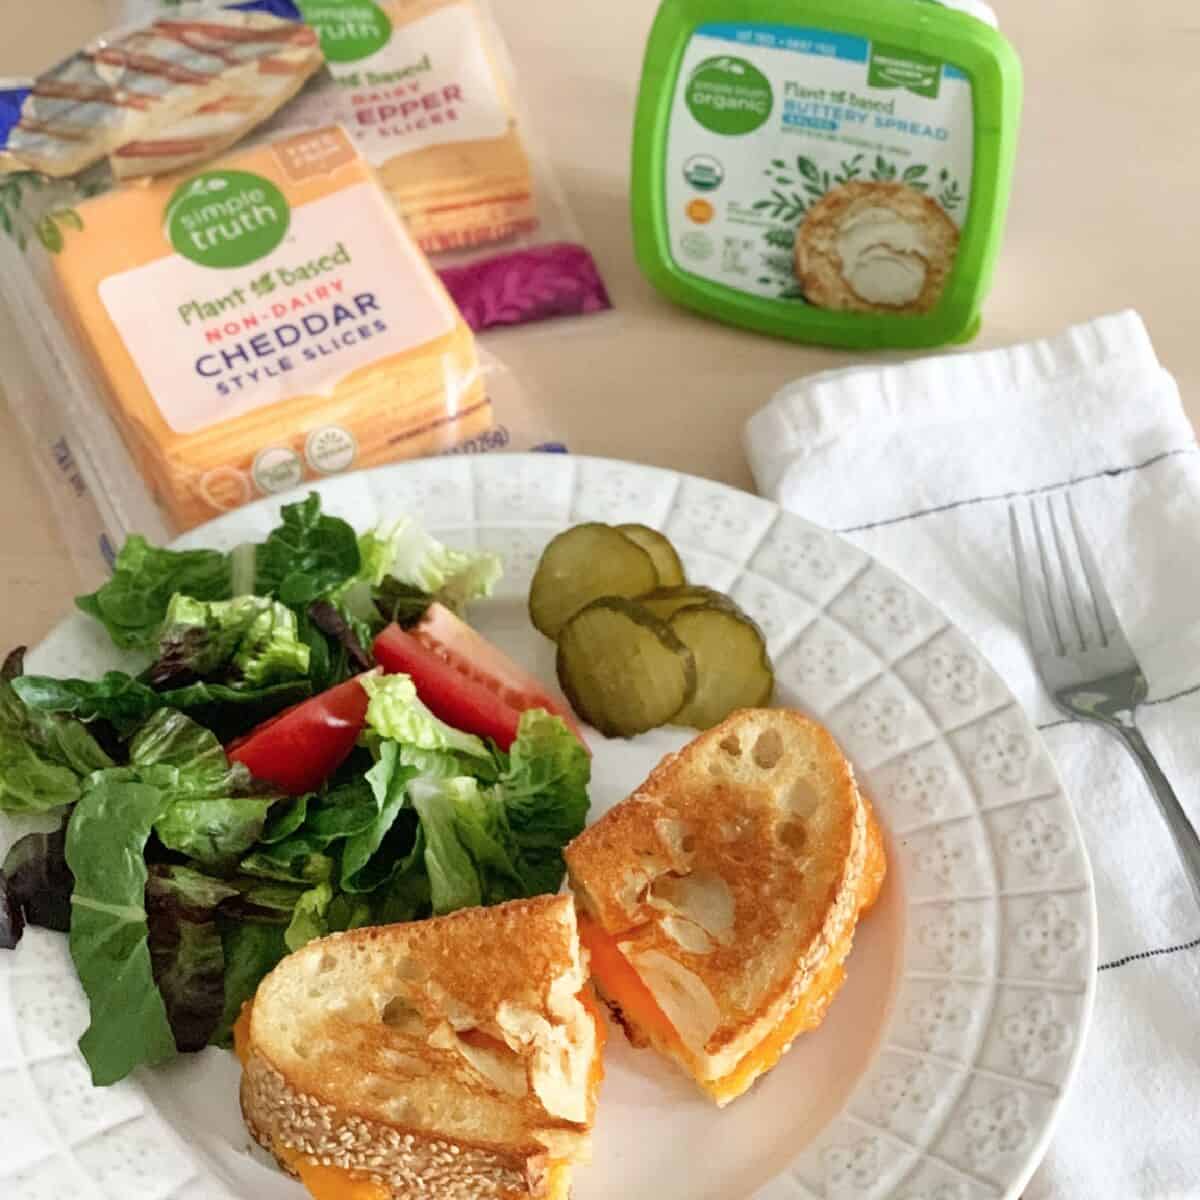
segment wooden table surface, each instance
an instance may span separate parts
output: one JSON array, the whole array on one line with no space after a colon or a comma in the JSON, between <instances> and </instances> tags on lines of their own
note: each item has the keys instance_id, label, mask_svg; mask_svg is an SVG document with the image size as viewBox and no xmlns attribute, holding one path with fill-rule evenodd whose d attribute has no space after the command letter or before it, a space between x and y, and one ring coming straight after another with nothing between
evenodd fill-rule
<instances>
[{"instance_id":1,"label":"wooden table surface","mask_svg":"<svg viewBox=\"0 0 1200 1200\"><path fill-rule=\"evenodd\" d=\"M1192 422L1200 424L1200 338L1194 274L1200 272L1200 162L1193 121L1200 106L1200 7L1192 0L1131 4L1124 0L1009 0L999 6L1002 25L1023 59L1026 79L1025 115L1007 236L977 346L990 347L1047 335L1092 316L1131 307L1143 314L1163 363L1177 376ZM552 432L580 452L637 459L751 487L740 443L743 421L788 380L863 356L784 343L717 325L673 308L649 289L633 262L628 215L629 140L641 53L654 10L651 0L614 0L590 6L556 0L495 0L529 109L617 306L613 315L493 337L488 346L515 369L545 407ZM36 640L58 619L79 584L8 408L0 408L0 602L7 644ZM109 25L116 5L104 0L0 0L0 77L31 74ZM0 330L0 383L4 375L8 332Z\"/></svg>"}]
</instances>

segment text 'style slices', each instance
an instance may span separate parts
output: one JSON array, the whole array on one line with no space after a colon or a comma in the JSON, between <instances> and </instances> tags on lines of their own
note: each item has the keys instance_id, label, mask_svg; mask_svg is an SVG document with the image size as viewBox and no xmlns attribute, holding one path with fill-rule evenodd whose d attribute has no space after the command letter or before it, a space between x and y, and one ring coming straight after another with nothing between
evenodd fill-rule
<instances>
[{"instance_id":1,"label":"text 'style slices'","mask_svg":"<svg viewBox=\"0 0 1200 1200\"><path fill-rule=\"evenodd\" d=\"M103 379L114 418L151 488L177 528L188 528L251 499L332 473L442 451L489 428L492 419L472 334L344 131L331 127L272 143L210 164L196 174L164 177L144 187L117 190L79 205L81 229L69 230L53 263L65 301Z\"/></svg>"},{"instance_id":2,"label":"text 'style slices'","mask_svg":"<svg viewBox=\"0 0 1200 1200\"><path fill-rule=\"evenodd\" d=\"M597 986L636 1045L648 1044L677 1063L721 1106L736 1098L778 1062L795 1037L819 1025L841 984L859 915L875 902L886 870L882 839L869 804L856 787L852 769L827 730L790 710L743 710L664 760L635 792L574 840L565 851L570 881L580 905L580 928Z\"/></svg>"},{"instance_id":3,"label":"text 'style slices'","mask_svg":"<svg viewBox=\"0 0 1200 1200\"><path fill-rule=\"evenodd\" d=\"M398 1200L412 1196L477 1197L481 1200L567 1200L572 1163L586 1161L602 1068L603 1026L590 995L571 897L544 896L410 924L360 930L317 940L283 961L261 984L237 1029L237 1050L243 1064L241 1100L245 1121L256 1139L318 1196L351 1195L367 1200Z\"/></svg>"}]
</instances>

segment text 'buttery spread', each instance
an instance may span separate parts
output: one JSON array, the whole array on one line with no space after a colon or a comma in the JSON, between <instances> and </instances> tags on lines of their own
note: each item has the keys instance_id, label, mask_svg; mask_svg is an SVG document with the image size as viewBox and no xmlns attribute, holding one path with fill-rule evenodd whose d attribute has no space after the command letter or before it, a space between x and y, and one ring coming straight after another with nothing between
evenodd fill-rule
<instances>
[{"instance_id":1,"label":"text 'buttery spread'","mask_svg":"<svg viewBox=\"0 0 1200 1200\"><path fill-rule=\"evenodd\" d=\"M330 126L220 160L201 171L120 189L78 205L81 229L69 231L53 264L69 307L106 383L114 417L157 498L177 527L188 528L260 494L282 491L308 478L446 450L490 427L491 419L472 334L376 183L371 169L342 130Z\"/></svg>"}]
</instances>

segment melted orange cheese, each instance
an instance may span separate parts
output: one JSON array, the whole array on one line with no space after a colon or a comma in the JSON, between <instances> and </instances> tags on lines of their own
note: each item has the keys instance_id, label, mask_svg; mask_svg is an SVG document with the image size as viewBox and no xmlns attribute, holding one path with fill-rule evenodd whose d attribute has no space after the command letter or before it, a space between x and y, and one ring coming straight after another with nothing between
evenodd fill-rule
<instances>
[{"instance_id":1,"label":"melted orange cheese","mask_svg":"<svg viewBox=\"0 0 1200 1200\"><path fill-rule=\"evenodd\" d=\"M863 873L860 879L858 899L860 916L873 907L881 891L887 869L887 863L882 834L870 802L863 796L864 803L867 813L867 847Z\"/></svg>"},{"instance_id":2,"label":"melted orange cheese","mask_svg":"<svg viewBox=\"0 0 1200 1200\"><path fill-rule=\"evenodd\" d=\"M274 1153L281 1163L296 1173L315 1200L390 1200L391 1191L385 1184L343 1168L322 1165L288 1145L276 1142L273 1147ZM250 1025L253 1000L244 1003L233 1028L234 1052L244 1068L249 1059Z\"/></svg>"},{"instance_id":3,"label":"melted orange cheese","mask_svg":"<svg viewBox=\"0 0 1200 1200\"><path fill-rule=\"evenodd\" d=\"M545 1200L569 1200L571 1171L569 1165L565 1163L555 1163L547 1171Z\"/></svg>"},{"instance_id":4,"label":"melted orange cheese","mask_svg":"<svg viewBox=\"0 0 1200 1200\"><path fill-rule=\"evenodd\" d=\"M603 1051L607 1040L607 1027L603 1019L599 1003L590 984L579 993L580 1000L591 1016L595 1027L595 1053L590 1072L588 1084L589 1114L593 1114L600 1085L604 1077Z\"/></svg>"},{"instance_id":5,"label":"melted orange cheese","mask_svg":"<svg viewBox=\"0 0 1200 1200\"><path fill-rule=\"evenodd\" d=\"M232 1029L234 1052L243 1068L247 1065L249 1053L250 1025L253 1003L253 999L244 1002Z\"/></svg>"},{"instance_id":6,"label":"melted orange cheese","mask_svg":"<svg viewBox=\"0 0 1200 1200\"><path fill-rule=\"evenodd\" d=\"M301 1181L316 1200L391 1200L391 1190L386 1184L361 1176L343 1168L321 1165L302 1157L293 1165Z\"/></svg>"},{"instance_id":7,"label":"melted orange cheese","mask_svg":"<svg viewBox=\"0 0 1200 1200\"><path fill-rule=\"evenodd\" d=\"M592 973L608 998L619 1008L635 1034L640 1033L690 1067L702 1087L722 1103L742 1094L758 1076L774 1067L796 1037L820 1026L845 976L844 962L849 953L855 928L854 924L831 947L823 965L817 970L803 996L781 1020L728 1074L716 1080L702 1081L695 1070L695 1059L654 997L619 948L617 940L586 914L579 914L579 936L591 955ZM866 858L858 889L858 910L860 915L876 902L886 873L886 859L881 832L868 801L867 806L867 839Z\"/></svg>"},{"instance_id":8,"label":"melted orange cheese","mask_svg":"<svg viewBox=\"0 0 1200 1200\"><path fill-rule=\"evenodd\" d=\"M617 941L586 913L580 913L578 919L580 940L589 952L593 977L601 987L607 999L619 1008L623 1017L633 1027L626 1032L639 1033L656 1041L688 1060L690 1056L674 1027L649 990L619 948Z\"/></svg>"}]
</instances>

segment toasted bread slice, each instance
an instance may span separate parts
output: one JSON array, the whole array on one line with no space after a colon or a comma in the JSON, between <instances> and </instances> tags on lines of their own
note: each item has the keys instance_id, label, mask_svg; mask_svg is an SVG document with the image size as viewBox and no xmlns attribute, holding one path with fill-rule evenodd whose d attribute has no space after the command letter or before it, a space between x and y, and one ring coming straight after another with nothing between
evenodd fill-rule
<instances>
[{"instance_id":1,"label":"toasted bread slice","mask_svg":"<svg viewBox=\"0 0 1200 1200\"><path fill-rule=\"evenodd\" d=\"M571 1163L586 1160L599 1078L603 1027L589 993L571 897L545 896L408 924L354 930L315 941L283 961L261 984L239 1031L242 1113L253 1136L319 1197L352 1196L357 1200L566 1198Z\"/></svg>"},{"instance_id":2,"label":"toasted bread slice","mask_svg":"<svg viewBox=\"0 0 1200 1200\"><path fill-rule=\"evenodd\" d=\"M886 869L881 839L870 808L856 786L852 768L826 729L796 712L781 709L741 710L661 763L641 787L573 841L565 851L570 880L581 906L581 935L591 954L594 980L636 1044L650 1044L679 1063L721 1105L734 1098L777 1062L796 1035L819 1024L844 975L843 967L860 911L875 901Z\"/></svg>"}]
</instances>

